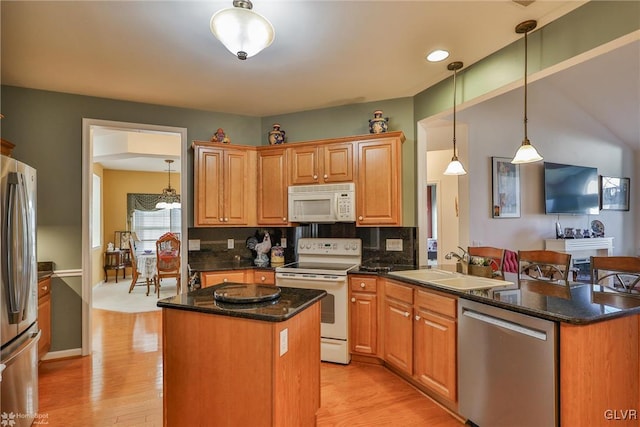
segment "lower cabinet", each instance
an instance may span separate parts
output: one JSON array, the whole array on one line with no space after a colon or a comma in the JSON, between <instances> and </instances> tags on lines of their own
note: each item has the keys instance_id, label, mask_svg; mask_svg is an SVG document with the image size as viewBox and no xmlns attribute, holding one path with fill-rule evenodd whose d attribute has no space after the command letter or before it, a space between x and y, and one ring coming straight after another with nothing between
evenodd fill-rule
<instances>
[{"instance_id":1,"label":"lower cabinet","mask_svg":"<svg viewBox=\"0 0 640 427\"><path fill-rule=\"evenodd\" d=\"M46 278L38 281L38 324L42 333L38 345L38 359L40 360L49 351L51 342L51 278Z\"/></svg>"},{"instance_id":2,"label":"lower cabinet","mask_svg":"<svg viewBox=\"0 0 640 427\"><path fill-rule=\"evenodd\" d=\"M350 350L352 354L357 354L369 356L378 356L378 307L377 284L377 277L373 276L349 276L350 303Z\"/></svg>"},{"instance_id":3,"label":"lower cabinet","mask_svg":"<svg viewBox=\"0 0 640 427\"><path fill-rule=\"evenodd\" d=\"M384 290L385 296L383 305L384 353L384 362L406 375L419 385L430 391L432 395L440 397L455 405L457 400L457 301L455 297L413 286L401 284L390 280L384 280Z\"/></svg>"},{"instance_id":4,"label":"lower cabinet","mask_svg":"<svg viewBox=\"0 0 640 427\"><path fill-rule=\"evenodd\" d=\"M274 271L253 269L242 269L240 270L212 271L202 272L200 274L200 280L202 288L224 283L230 282L241 283L254 283L270 285L275 285L275 275Z\"/></svg>"}]
</instances>

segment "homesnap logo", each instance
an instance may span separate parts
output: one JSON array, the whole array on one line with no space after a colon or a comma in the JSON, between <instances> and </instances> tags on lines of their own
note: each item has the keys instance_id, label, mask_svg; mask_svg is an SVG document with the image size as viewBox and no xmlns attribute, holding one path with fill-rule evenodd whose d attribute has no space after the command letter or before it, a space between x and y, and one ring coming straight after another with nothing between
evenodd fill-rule
<instances>
[{"instance_id":1,"label":"homesnap logo","mask_svg":"<svg viewBox=\"0 0 640 427\"><path fill-rule=\"evenodd\" d=\"M15 426L16 422L16 414L12 412L9 413L3 412L0 415L0 425L4 427L5 426Z\"/></svg>"}]
</instances>

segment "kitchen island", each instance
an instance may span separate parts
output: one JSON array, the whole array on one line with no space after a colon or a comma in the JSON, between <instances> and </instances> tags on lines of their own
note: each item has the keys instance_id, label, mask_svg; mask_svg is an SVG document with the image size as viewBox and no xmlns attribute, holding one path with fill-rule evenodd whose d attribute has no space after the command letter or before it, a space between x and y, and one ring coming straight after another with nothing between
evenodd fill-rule
<instances>
[{"instance_id":1,"label":"kitchen island","mask_svg":"<svg viewBox=\"0 0 640 427\"><path fill-rule=\"evenodd\" d=\"M279 297L271 301L238 303L224 302L214 298L214 292L227 283L160 300L157 305L162 308L163 334L163 417L165 426L183 425L252 426L314 426L320 404L320 299L326 295L325 291L292 288L281 288Z\"/></svg>"}]
</instances>

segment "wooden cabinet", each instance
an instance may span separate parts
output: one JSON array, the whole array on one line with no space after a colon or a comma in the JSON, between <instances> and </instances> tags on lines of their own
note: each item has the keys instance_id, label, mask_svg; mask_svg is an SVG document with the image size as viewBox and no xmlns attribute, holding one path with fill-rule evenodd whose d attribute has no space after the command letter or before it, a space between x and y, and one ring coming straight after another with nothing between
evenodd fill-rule
<instances>
[{"instance_id":1,"label":"wooden cabinet","mask_svg":"<svg viewBox=\"0 0 640 427\"><path fill-rule=\"evenodd\" d=\"M216 271L212 272L201 272L200 277L201 287L207 287L223 283L229 282L242 283L246 283L246 281L248 272L253 281L253 274L252 270L246 270L241 270Z\"/></svg>"},{"instance_id":2,"label":"wooden cabinet","mask_svg":"<svg viewBox=\"0 0 640 427\"><path fill-rule=\"evenodd\" d=\"M457 402L457 355L456 332L457 302L455 298L427 291L415 289L414 320L414 378L444 398L453 402Z\"/></svg>"},{"instance_id":3,"label":"wooden cabinet","mask_svg":"<svg viewBox=\"0 0 640 427\"><path fill-rule=\"evenodd\" d=\"M195 215L194 226L227 226L250 225L255 223L255 149L251 147L222 147L218 144L194 141L194 209Z\"/></svg>"},{"instance_id":4,"label":"wooden cabinet","mask_svg":"<svg viewBox=\"0 0 640 427\"><path fill-rule=\"evenodd\" d=\"M353 142L344 142L342 143L320 143L293 145L288 148L290 159L290 181L292 185L343 182L349 182L353 181L353 171L354 167L353 150Z\"/></svg>"},{"instance_id":5,"label":"wooden cabinet","mask_svg":"<svg viewBox=\"0 0 640 427\"><path fill-rule=\"evenodd\" d=\"M404 373L410 376L413 372L413 322L412 317L413 309L412 305L413 301L413 291L412 287L403 285L390 281L385 281L384 321L384 358L385 362L392 365Z\"/></svg>"},{"instance_id":6,"label":"wooden cabinet","mask_svg":"<svg viewBox=\"0 0 640 427\"><path fill-rule=\"evenodd\" d=\"M275 271L259 270L255 269L257 270L253 270L252 279L251 283L269 285L275 285Z\"/></svg>"},{"instance_id":7,"label":"wooden cabinet","mask_svg":"<svg viewBox=\"0 0 640 427\"><path fill-rule=\"evenodd\" d=\"M356 182L356 202L357 225L365 225L372 226L376 225L391 226L402 225L402 170L401 166L402 154L401 150L404 139L402 132L387 133L385 138L370 140L357 141L358 162L358 170Z\"/></svg>"},{"instance_id":8,"label":"wooden cabinet","mask_svg":"<svg viewBox=\"0 0 640 427\"><path fill-rule=\"evenodd\" d=\"M378 356L378 311L377 278L374 276L366 276L349 276L350 296L350 352L370 356Z\"/></svg>"},{"instance_id":9,"label":"wooden cabinet","mask_svg":"<svg viewBox=\"0 0 640 427\"><path fill-rule=\"evenodd\" d=\"M257 224L264 225L284 226L288 224L288 184L287 151L283 146L278 148L258 149L257 160L258 181L257 198Z\"/></svg>"},{"instance_id":10,"label":"wooden cabinet","mask_svg":"<svg viewBox=\"0 0 640 427\"><path fill-rule=\"evenodd\" d=\"M51 343L51 278L47 277L38 281L38 324L42 333L38 345L38 355L39 361L49 351Z\"/></svg>"}]
</instances>

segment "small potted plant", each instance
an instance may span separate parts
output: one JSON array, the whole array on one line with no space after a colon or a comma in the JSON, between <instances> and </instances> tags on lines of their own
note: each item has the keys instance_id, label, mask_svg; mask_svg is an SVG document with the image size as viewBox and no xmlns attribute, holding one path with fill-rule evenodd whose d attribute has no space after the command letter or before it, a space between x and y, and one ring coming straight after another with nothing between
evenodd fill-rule
<instances>
[{"instance_id":1,"label":"small potted plant","mask_svg":"<svg viewBox=\"0 0 640 427\"><path fill-rule=\"evenodd\" d=\"M493 275L493 269L491 265L491 258L487 258L475 256L471 256L468 268L468 274L476 276L483 277L491 278Z\"/></svg>"}]
</instances>

